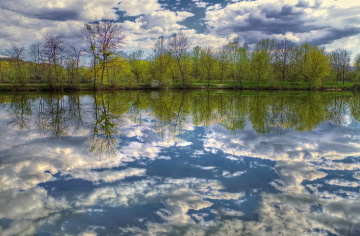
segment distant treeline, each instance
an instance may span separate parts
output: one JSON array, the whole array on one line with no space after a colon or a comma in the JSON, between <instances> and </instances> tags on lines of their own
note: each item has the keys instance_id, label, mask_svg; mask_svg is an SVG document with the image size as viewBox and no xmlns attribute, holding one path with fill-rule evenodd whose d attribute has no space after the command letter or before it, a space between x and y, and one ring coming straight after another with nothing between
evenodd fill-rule
<instances>
[{"instance_id":1,"label":"distant treeline","mask_svg":"<svg viewBox=\"0 0 360 236\"><path fill-rule=\"evenodd\" d=\"M30 83L35 84L48 84L49 88L55 89L65 84L70 87L75 88L81 83L92 83L94 88L104 85L113 85L131 87L139 83L154 88L168 88L175 84L180 84L185 87L193 83L202 83L209 86L212 82L233 82L240 88L246 80L256 82L258 86L263 82L304 82L313 87L319 86L325 82L360 82L360 54L355 57L355 62L351 66L351 52L340 48L328 53L324 48L310 43L297 44L289 40L262 39L251 49L245 44L241 44L239 38L232 39L225 46L218 48L195 46L190 50L191 45L185 33L181 31L168 38L160 36L153 47L153 52L148 58L144 58L144 51L140 50L127 54L117 51L123 46L126 33L114 20L104 20L87 24L82 29L79 39L79 45L67 43L62 35L45 35L42 41L31 44L28 48L14 44L10 48L3 50L7 57L2 57L0 63L0 83L8 83L17 86L25 86Z\"/></svg>"}]
</instances>

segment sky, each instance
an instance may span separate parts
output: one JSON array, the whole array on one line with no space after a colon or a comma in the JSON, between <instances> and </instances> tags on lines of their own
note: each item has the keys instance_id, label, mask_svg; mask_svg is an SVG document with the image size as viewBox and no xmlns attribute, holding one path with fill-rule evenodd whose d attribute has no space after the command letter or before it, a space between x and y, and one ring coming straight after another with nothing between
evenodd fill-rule
<instances>
[{"instance_id":1,"label":"sky","mask_svg":"<svg viewBox=\"0 0 360 236\"><path fill-rule=\"evenodd\" d=\"M98 0L0 0L0 49L8 48L12 43L27 45L43 38L45 34L62 34L68 42L79 42L79 33L84 24L95 19L108 18L114 18L118 20L125 30L126 40L121 51L143 50L150 53L157 38L162 35L166 37L177 31L182 30L188 37L192 47L197 45L204 46L220 47L225 44L231 39L238 36L242 43L247 43L251 46L263 38L288 39L298 43L305 42L313 42L325 47L329 51L340 47L351 51L353 57L360 52L360 1L354 0L255 0L251 1L235 0L215 0L211 1L201 0Z\"/></svg>"}]
</instances>

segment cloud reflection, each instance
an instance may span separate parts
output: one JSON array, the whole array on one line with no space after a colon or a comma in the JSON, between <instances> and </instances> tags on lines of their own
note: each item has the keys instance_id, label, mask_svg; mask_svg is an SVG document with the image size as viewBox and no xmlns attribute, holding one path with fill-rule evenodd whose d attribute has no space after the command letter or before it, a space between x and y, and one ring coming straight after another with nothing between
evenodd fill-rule
<instances>
[{"instance_id":1,"label":"cloud reflection","mask_svg":"<svg viewBox=\"0 0 360 236\"><path fill-rule=\"evenodd\" d=\"M350 114L340 115L333 119L347 122L334 122L324 113L309 122L308 127L316 127L307 132L296 132L291 120L286 124L277 123L277 115L272 114L271 102L276 102L276 97L265 97L261 104L268 108L259 118L251 110L255 97L224 97L224 103L220 104L208 94L203 96L192 95L183 103L189 105L192 97L207 104L208 114L203 109L195 106L171 108L167 103L176 99L176 95L166 94L159 103L148 103L147 95L143 94L143 109L132 107L130 100L110 94L101 94L94 98L90 96L80 99L87 115L82 117L80 127L64 106L62 114L65 123L59 124L60 130L52 130L51 125L54 119L43 114L45 122L52 121L41 129L36 125L38 120L34 115L26 115L28 124L22 131L18 125L13 126L13 117L7 104L0 112L0 227L0 235L32 235L45 225L62 225L65 233L91 235L113 227L107 220L112 210L121 215L125 212L134 215L134 219L129 219L129 227L116 225L124 233L144 235L166 234L225 235L233 234L266 235L277 235L300 234L323 235L327 233L342 235L351 230L351 234L356 235L360 232L359 200L360 138L356 124ZM91 212L92 217L105 219L101 226L81 225L77 231L64 224L70 215L76 215L74 222L80 219L87 220ZM243 121L240 126L231 126L227 116ZM137 217L137 207L150 211L146 217ZM102 152L107 141L111 138L111 152ZM327 100L320 97L316 107L321 107ZM79 186L72 188L71 184L80 182L87 187ZM247 105L238 110L239 100ZM102 99L103 108L94 111ZM237 117L234 113L239 110L245 112ZM37 99L33 99L32 107L37 107ZM65 96L56 98L60 101L68 100ZM100 154L89 147L99 147ZM107 111L107 116L101 115L102 109ZM172 112L182 110L176 117ZM294 118L296 113L291 113L288 118ZM252 181L262 181L255 186ZM264 125L260 125L263 120L269 121ZM302 115L304 119L310 114ZM284 131L277 133L278 128ZM67 188L76 192L70 193Z\"/></svg>"}]
</instances>

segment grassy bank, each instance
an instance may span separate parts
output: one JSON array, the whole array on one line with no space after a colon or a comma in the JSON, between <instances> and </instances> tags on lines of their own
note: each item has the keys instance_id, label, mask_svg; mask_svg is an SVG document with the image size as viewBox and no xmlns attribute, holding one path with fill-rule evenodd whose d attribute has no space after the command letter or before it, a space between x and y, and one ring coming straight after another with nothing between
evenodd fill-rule
<instances>
[{"instance_id":1,"label":"grassy bank","mask_svg":"<svg viewBox=\"0 0 360 236\"><path fill-rule=\"evenodd\" d=\"M241 85L238 83L224 81L222 82L205 83L189 83L184 86L182 83L175 83L163 89L199 89L204 90L209 89L213 89L256 90L308 90L331 91L345 91L360 90L360 85L350 82L343 83L339 82L328 82L320 86L310 85L304 82L261 82L258 87L257 82L243 82ZM48 91L89 91L94 90L93 84L88 83L86 84L80 84L76 86L70 86L66 84L58 84L55 88L51 88L46 84L28 84L25 86L10 84L0 84L0 91L15 92L19 91L24 92L29 91L33 92ZM125 86L115 85L98 85L97 90L153 90L158 88L151 88L148 84L142 83L133 84Z\"/></svg>"}]
</instances>

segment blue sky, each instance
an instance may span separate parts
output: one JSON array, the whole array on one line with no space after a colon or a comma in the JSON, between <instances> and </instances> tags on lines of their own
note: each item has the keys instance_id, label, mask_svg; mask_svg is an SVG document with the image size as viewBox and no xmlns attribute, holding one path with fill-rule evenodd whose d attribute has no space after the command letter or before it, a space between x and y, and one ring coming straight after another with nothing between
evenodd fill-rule
<instances>
[{"instance_id":1,"label":"blue sky","mask_svg":"<svg viewBox=\"0 0 360 236\"><path fill-rule=\"evenodd\" d=\"M94 19L105 17L117 18L126 30L126 43L123 50L128 51L140 49L150 52L156 38L162 35L166 37L179 30L183 30L188 36L192 45L220 47L234 37L239 36L241 41L252 45L262 38L289 39L299 43L306 41L325 46L329 51L341 47L350 50L354 57L360 50L360 2L353 0L258 0L251 1L231 0L217 0L213 1L197 0L108 0L99 1L93 0L0 0L0 48L7 48L11 42L27 45L34 41L42 39L44 34L62 34L70 41L78 41L78 34L83 24Z\"/></svg>"}]
</instances>

